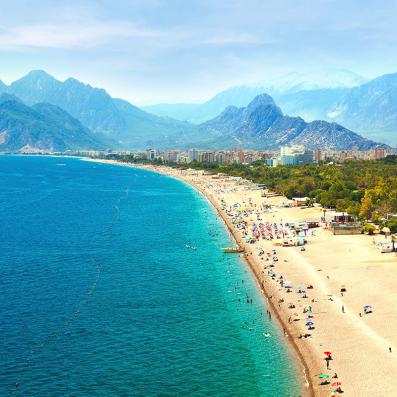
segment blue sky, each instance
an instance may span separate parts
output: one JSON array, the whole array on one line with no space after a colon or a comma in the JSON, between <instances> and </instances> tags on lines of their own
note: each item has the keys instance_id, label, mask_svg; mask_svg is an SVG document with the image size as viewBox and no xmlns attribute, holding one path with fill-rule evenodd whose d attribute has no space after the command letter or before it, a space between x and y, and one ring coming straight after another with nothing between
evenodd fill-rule
<instances>
[{"instance_id":1,"label":"blue sky","mask_svg":"<svg viewBox=\"0 0 397 397\"><path fill-rule=\"evenodd\" d=\"M8 83L20 77L32 69L43 69L62 80L72 75L82 81L105 88L113 95L125 98L136 104L163 102L185 102L205 99L225 88L241 84L268 80L292 71L308 73L315 75L325 68L350 70L367 77L397 71L397 0L301 0L223 1L97 0L59 2L47 0L2 0L0 16L0 79Z\"/></svg>"}]
</instances>

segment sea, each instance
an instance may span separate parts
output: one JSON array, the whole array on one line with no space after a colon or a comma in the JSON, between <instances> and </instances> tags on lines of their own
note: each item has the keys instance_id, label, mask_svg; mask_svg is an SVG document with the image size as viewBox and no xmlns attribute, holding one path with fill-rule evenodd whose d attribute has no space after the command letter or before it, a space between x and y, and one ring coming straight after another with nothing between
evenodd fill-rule
<instances>
[{"instance_id":1,"label":"sea","mask_svg":"<svg viewBox=\"0 0 397 397\"><path fill-rule=\"evenodd\" d=\"M231 396L298 397L301 392L296 364L275 321L268 318L265 301L247 265L236 255L222 253L222 247L233 245L233 240L213 208L201 194L181 181L149 171L121 166L89 162L74 158L31 156L0 156L0 396L58 397L175 396Z\"/></svg>"}]
</instances>

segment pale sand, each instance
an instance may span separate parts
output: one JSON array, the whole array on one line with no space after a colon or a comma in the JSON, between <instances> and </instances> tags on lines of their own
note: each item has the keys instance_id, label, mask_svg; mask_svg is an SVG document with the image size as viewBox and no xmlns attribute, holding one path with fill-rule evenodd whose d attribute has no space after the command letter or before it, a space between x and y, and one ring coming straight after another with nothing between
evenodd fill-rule
<instances>
[{"instance_id":1,"label":"pale sand","mask_svg":"<svg viewBox=\"0 0 397 397\"><path fill-rule=\"evenodd\" d=\"M270 303L278 316L290 342L296 349L306 369L308 382L306 393L318 396L329 396L335 387L319 385L320 381L317 376L321 371L332 375L336 372L345 396L396 396L397 385L397 288L395 288L397 276L397 259L395 254L381 254L373 244L373 237L361 235L347 236L334 236L330 231L317 228L317 235L309 238L304 253L298 247L275 247L272 242L262 240L254 244L247 244L242 238L241 232L235 229L226 213L221 209L220 200L224 199L228 206L238 202L248 207L248 199L257 204L269 203L276 206L274 212L261 214L262 222L293 221L305 219L319 218L322 213L318 208L279 208L279 204L287 199L280 197L266 199L261 196L261 191L248 190L242 186L196 172L186 172L164 167L144 166L146 168L178 178L199 189L211 201L228 225L239 244L246 248L245 256L258 279L263 284L266 296L272 297ZM267 275L268 269L264 270L264 264L268 264L257 255L259 246L266 251L276 248L279 260L273 269L277 276L282 275L294 285L313 284L314 290L307 290L308 299L303 299L294 291L289 293ZM305 325L306 320L302 312L303 305L312 305L316 330L307 331ZM359 312L363 313L363 307L366 303L373 306L373 313L359 317ZM331 351L333 359L327 371L324 351ZM300 320L289 324L288 320L293 313L298 313ZM310 332L312 337L299 340L298 335ZM346 285L347 291L341 297L340 284ZM246 219L251 223L258 223L254 216L250 216ZM237 188L236 192L219 192L223 189ZM296 309L288 309L288 302L295 303ZM284 298L284 303L277 303L280 298ZM346 310L342 314L342 304ZM331 383L336 380L329 377ZM378 241L384 237L377 236Z\"/></svg>"}]
</instances>

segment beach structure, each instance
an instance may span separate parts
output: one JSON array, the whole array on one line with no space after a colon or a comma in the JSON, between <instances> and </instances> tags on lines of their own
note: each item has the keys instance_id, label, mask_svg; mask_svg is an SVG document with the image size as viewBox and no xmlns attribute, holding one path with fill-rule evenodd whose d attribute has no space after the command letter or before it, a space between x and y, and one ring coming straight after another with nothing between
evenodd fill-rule
<instances>
[{"instance_id":1,"label":"beach structure","mask_svg":"<svg viewBox=\"0 0 397 397\"><path fill-rule=\"evenodd\" d=\"M293 197L292 200L293 206L298 207L302 206L306 206L309 200L309 198L307 197Z\"/></svg>"},{"instance_id":2,"label":"beach structure","mask_svg":"<svg viewBox=\"0 0 397 397\"><path fill-rule=\"evenodd\" d=\"M226 253L240 253L244 252L244 248L238 247L226 247L228 248L223 248L223 252Z\"/></svg>"},{"instance_id":3,"label":"beach structure","mask_svg":"<svg viewBox=\"0 0 397 397\"><path fill-rule=\"evenodd\" d=\"M355 223L331 223L330 225L330 229L333 233L335 235L348 235L361 234L362 232L362 223L358 222L353 222Z\"/></svg>"},{"instance_id":4,"label":"beach structure","mask_svg":"<svg viewBox=\"0 0 397 397\"><path fill-rule=\"evenodd\" d=\"M315 219L308 219L304 222L306 222L309 228L315 228L319 227L320 223L320 221Z\"/></svg>"},{"instance_id":5,"label":"beach structure","mask_svg":"<svg viewBox=\"0 0 397 397\"><path fill-rule=\"evenodd\" d=\"M347 212L342 212L330 211L327 213L329 220L329 222L342 223L342 224L353 223L355 221L353 216L348 214Z\"/></svg>"},{"instance_id":6,"label":"beach structure","mask_svg":"<svg viewBox=\"0 0 397 397\"><path fill-rule=\"evenodd\" d=\"M348 213L344 212L329 211L326 215L327 223L327 228L332 231L334 235L348 235L361 234L363 226L361 222L355 221L354 217Z\"/></svg>"}]
</instances>

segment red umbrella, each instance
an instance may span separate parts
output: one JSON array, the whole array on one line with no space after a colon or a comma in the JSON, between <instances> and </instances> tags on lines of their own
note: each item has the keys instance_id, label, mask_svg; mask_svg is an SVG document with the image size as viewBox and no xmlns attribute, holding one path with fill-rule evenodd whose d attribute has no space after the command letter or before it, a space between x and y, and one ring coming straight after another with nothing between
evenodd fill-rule
<instances>
[{"instance_id":1,"label":"red umbrella","mask_svg":"<svg viewBox=\"0 0 397 397\"><path fill-rule=\"evenodd\" d=\"M333 387L336 387L341 385L341 382L334 382L330 385Z\"/></svg>"},{"instance_id":2,"label":"red umbrella","mask_svg":"<svg viewBox=\"0 0 397 397\"><path fill-rule=\"evenodd\" d=\"M327 351L325 351L324 354L330 356L331 354L331 352Z\"/></svg>"}]
</instances>

